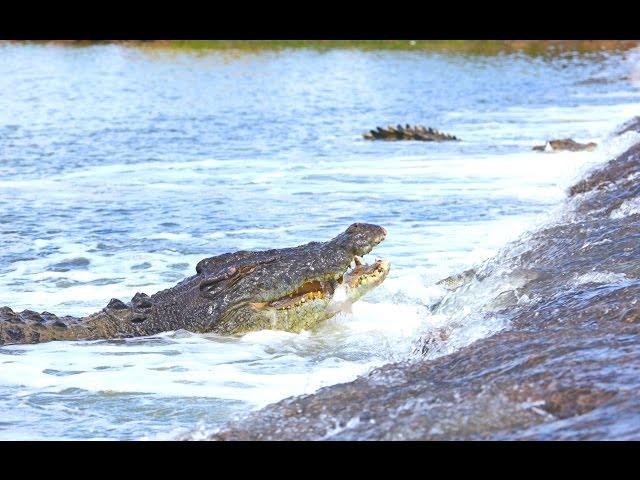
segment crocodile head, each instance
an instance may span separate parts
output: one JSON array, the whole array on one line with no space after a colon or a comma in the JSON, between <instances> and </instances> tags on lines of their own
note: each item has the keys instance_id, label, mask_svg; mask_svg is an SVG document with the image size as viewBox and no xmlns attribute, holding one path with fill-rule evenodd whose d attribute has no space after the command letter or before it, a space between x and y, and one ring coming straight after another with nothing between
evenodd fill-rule
<instances>
[{"instance_id":1,"label":"crocodile head","mask_svg":"<svg viewBox=\"0 0 640 480\"><path fill-rule=\"evenodd\" d=\"M190 314L208 316L207 322L199 330L225 334L234 334L263 329L275 329L297 332L312 327L318 323L335 315L343 305L352 303L383 282L389 271L389 261L377 260L371 265L365 265L359 257L368 253L386 237L386 230L379 226L357 222L328 242L313 242L296 247L255 252L244 251L225 254L200 261L197 266L198 298L194 300Z\"/></svg>"}]
</instances>

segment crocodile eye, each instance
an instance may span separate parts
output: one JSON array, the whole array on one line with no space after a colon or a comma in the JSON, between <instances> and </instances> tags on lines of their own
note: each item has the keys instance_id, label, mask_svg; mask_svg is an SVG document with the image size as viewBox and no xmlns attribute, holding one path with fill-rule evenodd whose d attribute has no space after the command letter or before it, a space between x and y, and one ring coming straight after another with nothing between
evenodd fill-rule
<instances>
[{"instance_id":1,"label":"crocodile eye","mask_svg":"<svg viewBox=\"0 0 640 480\"><path fill-rule=\"evenodd\" d=\"M246 265L239 267L232 266L228 267L221 272L217 272L212 274L206 275L200 283L199 288L203 296L208 296L216 285L221 282L225 282L225 287L229 288L233 286L243 277L253 272L257 267L257 265Z\"/></svg>"},{"instance_id":2,"label":"crocodile eye","mask_svg":"<svg viewBox=\"0 0 640 480\"><path fill-rule=\"evenodd\" d=\"M204 277L200 283L199 287L202 296L209 297L212 291L218 283L225 282L224 286L228 288L232 287L238 283L241 279L255 271L259 266L271 263L275 261L277 257L269 257L259 261L237 266L227 266L224 270L211 273L204 273Z\"/></svg>"},{"instance_id":3,"label":"crocodile eye","mask_svg":"<svg viewBox=\"0 0 640 480\"><path fill-rule=\"evenodd\" d=\"M205 274L204 279L200 282L199 289L202 291L206 290L208 291L216 284L223 281L231 278L238 274L236 267L231 266L227 268L220 272L216 272L209 274Z\"/></svg>"}]
</instances>

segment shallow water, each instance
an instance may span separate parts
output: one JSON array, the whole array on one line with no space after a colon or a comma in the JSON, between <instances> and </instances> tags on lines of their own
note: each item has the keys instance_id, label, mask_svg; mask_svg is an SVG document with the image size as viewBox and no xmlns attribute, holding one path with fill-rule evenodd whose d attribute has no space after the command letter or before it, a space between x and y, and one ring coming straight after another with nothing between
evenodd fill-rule
<instances>
[{"instance_id":1,"label":"shallow water","mask_svg":"<svg viewBox=\"0 0 640 480\"><path fill-rule=\"evenodd\" d=\"M591 165L607 159L621 147L605 138L615 126L639 112L638 53L568 56L546 59L522 56L470 57L388 52L306 51L239 55L150 53L119 46L77 48L2 45L0 57L0 305L81 316L102 308L112 296L127 300L138 290L151 294L193 273L199 259L232 250L275 248L331 238L356 220L377 223L388 229L388 239L373 252L392 261L392 273L383 285L355 305L353 314L341 313L314 331L297 335L266 330L235 338L172 332L149 338L118 341L66 342L0 348L0 438L167 438L200 425L211 429L229 418L288 396L313 392L322 386L347 381L384 363L409 357L420 335L478 307L473 298L445 314L433 315L428 307L445 293L434 282L482 261L525 230L548 219L564 197L564 189ZM424 123L463 138L462 143L379 143L364 141L360 135L377 124ZM603 144L595 152L543 154L529 150L548 139L566 137ZM455 349L506 327L503 320L471 322L458 335ZM627 204L619 214L638 208Z\"/></svg>"}]
</instances>

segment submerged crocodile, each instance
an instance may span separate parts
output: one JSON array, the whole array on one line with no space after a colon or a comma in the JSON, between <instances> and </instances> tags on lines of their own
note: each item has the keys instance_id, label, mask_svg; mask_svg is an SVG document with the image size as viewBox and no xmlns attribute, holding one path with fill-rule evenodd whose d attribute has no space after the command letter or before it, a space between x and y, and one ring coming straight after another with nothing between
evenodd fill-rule
<instances>
[{"instance_id":1,"label":"submerged crocodile","mask_svg":"<svg viewBox=\"0 0 640 480\"><path fill-rule=\"evenodd\" d=\"M432 128L426 128L423 126L411 126L408 124L404 127L399 124L395 127L389 125L386 129L378 126L376 129L364 134L363 137L368 140L384 140L389 141L406 140L429 141L455 141L460 140L456 137L439 131Z\"/></svg>"},{"instance_id":2,"label":"submerged crocodile","mask_svg":"<svg viewBox=\"0 0 640 480\"><path fill-rule=\"evenodd\" d=\"M100 311L84 318L60 317L47 312L39 313L27 309L17 314L8 307L0 307L0 344L36 343L57 340L88 340L145 336L178 329L202 333L207 332L228 335L263 329L276 329L298 332L329 318L383 282L391 266L386 260L377 260L371 265L362 263L360 256L368 253L386 237L386 230L378 225L356 223L330 241L309 243L298 247L260 251L240 251L203 259L196 265L196 275L187 278L173 287L150 296L137 292L128 304L114 298Z\"/></svg>"},{"instance_id":3,"label":"submerged crocodile","mask_svg":"<svg viewBox=\"0 0 640 480\"><path fill-rule=\"evenodd\" d=\"M538 151L548 151L546 152L555 151L593 151L597 146L597 144L593 142L585 143L579 143L570 138L565 139L560 139L547 141L545 145L535 146L531 150Z\"/></svg>"}]
</instances>

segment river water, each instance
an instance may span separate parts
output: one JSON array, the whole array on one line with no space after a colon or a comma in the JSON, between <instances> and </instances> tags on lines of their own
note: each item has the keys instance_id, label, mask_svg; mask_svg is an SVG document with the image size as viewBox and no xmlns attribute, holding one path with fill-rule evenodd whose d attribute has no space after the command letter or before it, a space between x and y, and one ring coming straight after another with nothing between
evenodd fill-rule
<instances>
[{"instance_id":1,"label":"river water","mask_svg":"<svg viewBox=\"0 0 640 480\"><path fill-rule=\"evenodd\" d=\"M120 46L69 47L1 44L0 57L0 305L81 316L101 309L113 296L126 301L139 291L151 294L193 274L199 259L233 250L277 248L330 239L357 220L380 224L388 230L387 240L373 252L392 261L392 271L384 284L354 305L353 313L341 313L314 331L295 334L262 330L236 339L174 331L149 338L0 347L0 439L163 439L196 429L210 430L237 416L288 396L314 392L322 386L349 381L387 362L410 357L420 336L447 323L456 313L433 315L428 307L444 295L436 280L470 267L493 255L507 242L553 217L569 186L593 165L608 159L622 147L606 137L619 124L640 112L640 52L529 57L524 55L474 56L340 50L321 52L307 50L270 53L190 53L149 51ZM368 129L391 123L421 123L456 135L464 141L451 143L371 142L361 139ZM547 139L567 137L600 143L594 152L548 154L530 151ZM485 321L467 325L452 348L458 348L505 328L504 323ZM459 307L467 312L477 307L476 298Z\"/></svg>"}]
</instances>

